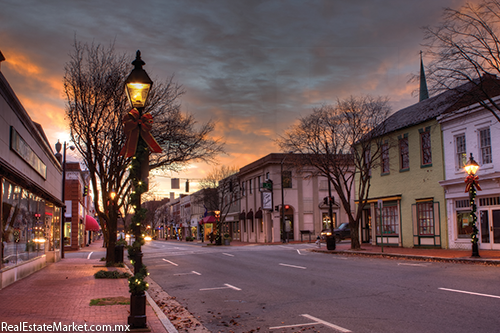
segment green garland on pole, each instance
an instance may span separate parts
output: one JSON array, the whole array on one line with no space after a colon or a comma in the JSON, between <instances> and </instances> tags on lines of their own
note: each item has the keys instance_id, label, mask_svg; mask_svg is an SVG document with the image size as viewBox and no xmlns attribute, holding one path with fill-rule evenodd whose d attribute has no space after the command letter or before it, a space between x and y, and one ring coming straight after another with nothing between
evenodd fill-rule
<instances>
[{"instance_id":1,"label":"green garland on pole","mask_svg":"<svg viewBox=\"0 0 500 333\"><path fill-rule=\"evenodd\" d=\"M132 264L135 265L135 261L141 253L141 246L145 244L141 230L142 221L146 218L147 209L140 207L141 203L141 195L148 190L148 183L141 180L141 171L146 161L149 164L149 151L146 142L141 138L139 138L135 155L132 160L130 171L130 177L132 181L134 189L130 195L130 201L134 206L135 213L132 219L132 228L134 229L135 239L132 245L128 249L129 258ZM148 289L149 285L144 280L149 274L146 266L142 264L141 268L129 279L129 290L132 295L140 295ZM149 168L149 165L145 166Z\"/></svg>"}]
</instances>

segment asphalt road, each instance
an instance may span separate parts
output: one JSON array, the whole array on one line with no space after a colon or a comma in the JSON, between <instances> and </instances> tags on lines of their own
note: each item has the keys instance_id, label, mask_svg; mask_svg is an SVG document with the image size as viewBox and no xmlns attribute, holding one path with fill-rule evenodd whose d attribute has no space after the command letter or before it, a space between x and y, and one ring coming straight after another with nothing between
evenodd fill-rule
<instances>
[{"instance_id":1,"label":"asphalt road","mask_svg":"<svg viewBox=\"0 0 500 333\"><path fill-rule=\"evenodd\" d=\"M167 292L174 297L213 332L318 332L454 332L500 332L500 268L485 266L383 259L336 255L308 252L315 244L230 247L203 247L190 243L153 241L143 247L144 259L152 278Z\"/></svg>"}]
</instances>

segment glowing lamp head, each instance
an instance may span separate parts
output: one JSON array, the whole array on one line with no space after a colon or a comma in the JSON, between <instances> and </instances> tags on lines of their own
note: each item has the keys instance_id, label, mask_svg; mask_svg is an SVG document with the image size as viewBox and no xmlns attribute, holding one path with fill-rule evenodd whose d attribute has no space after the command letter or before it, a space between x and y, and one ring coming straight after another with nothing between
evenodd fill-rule
<instances>
[{"instance_id":1,"label":"glowing lamp head","mask_svg":"<svg viewBox=\"0 0 500 333\"><path fill-rule=\"evenodd\" d=\"M145 106L147 98L149 94L150 89L153 83L146 72L142 67L142 66L146 64L142 61L140 51L137 51L136 58L132 63L134 66L134 68L128 77L125 82L126 87L126 91L129 101L133 108L142 108Z\"/></svg>"},{"instance_id":2,"label":"glowing lamp head","mask_svg":"<svg viewBox=\"0 0 500 333\"><path fill-rule=\"evenodd\" d=\"M474 160L472 153L470 154L470 158L466 165L464 167L465 171L470 175L475 175L479 167L478 163Z\"/></svg>"}]
</instances>

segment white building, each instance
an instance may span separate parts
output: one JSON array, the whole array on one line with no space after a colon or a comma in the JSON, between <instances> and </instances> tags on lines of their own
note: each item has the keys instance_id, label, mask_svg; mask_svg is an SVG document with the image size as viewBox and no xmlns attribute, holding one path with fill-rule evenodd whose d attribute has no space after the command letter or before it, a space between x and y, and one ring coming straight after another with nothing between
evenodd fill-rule
<instances>
[{"instance_id":1,"label":"white building","mask_svg":"<svg viewBox=\"0 0 500 333\"><path fill-rule=\"evenodd\" d=\"M440 182L445 190L449 241L449 248L466 249L471 249L471 224L469 196L465 191L465 185L464 181L467 175L463 168L471 153L480 167L476 174L479 178L479 184L482 190L477 192L476 198L480 249L500 249L500 146L493 144L500 141L500 124L490 111L486 110L477 103L454 112L446 113L437 119L441 124L443 136L445 168L445 180ZM495 97L496 104L500 101L500 97Z\"/></svg>"}]
</instances>

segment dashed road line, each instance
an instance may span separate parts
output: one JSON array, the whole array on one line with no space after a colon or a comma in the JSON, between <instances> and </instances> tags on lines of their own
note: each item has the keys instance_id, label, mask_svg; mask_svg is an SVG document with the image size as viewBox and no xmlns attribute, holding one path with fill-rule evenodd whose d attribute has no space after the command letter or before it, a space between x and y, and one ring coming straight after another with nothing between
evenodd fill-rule
<instances>
[{"instance_id":1,"label":"dashed road line","mask_svg":"<svg viewBox=\"0 0 500 333\"><path fill-rule=\"evenodd\" d=\"M232 285L226 283L225 285L224 283L224 287L220 287L204 288L198 289L201 291L219 290L224 289L232 289L237 291L241 291L242 289L239 288Z\"/></svg>"},{"instance_id":2,"label":"dashed road line","mask_svg":"<svg viewBox=\"0 0 500 333\"><path fill-rule=\"evenodd\" d=\"M188 273L182 273L174 274L174 276L178 276L189 275L193 274L195 275L199 275L199 276L202 274L195 271L192 271Z\"/></svg>"},{"instance_id":3,"label":"dashed road line","mask_svg":"<svg viewBox=\"0 0 500 333\"><path fill-rule=\"evenodd\" d=\"M398 267L399 265L408 266L415 266L426 267L429 265L427 264L419 264L403 263L398 263Z\"/></svg>"},{"instance_id":4,"label":"dashed road line","mask_svg":"<svg viewBox=\"0 0 500 333\"><path fill-rule=\"evenodd\" d=\"M234 255L232 254L226 253L222 253L222 254L227 256L234 257Z\"/></svg>"},{"instance_id":5,"label":"dashed road line","mask_svg":"<svg viewBox=\"0 0 500 333\"><path fill-rule=\"evenodd\" d=\"M300 269L307 269L306 267L293 265L281 263L279 263L279 265L289 267Z\"/></svg>"},{"instance_id":6,"label":"dashed road line","mask_svg":"<svg viewBox=\"0 0 500 333\"><path fill-rule=\"evenodd\" d=\"M163 258L162 260L171 264L175 266L177 266L179 265L173 262Z\"/></svg>"},{"instance_id":7,"label":"dashed road line","mask_svg":"<svg viewBox=\"0 0 500 333\"><path fill-rule=\"evenodd\" d=\"M91 251L87 257L87 259L90 259L91 255L94 253L92 252Z\"/></svg>"},{"instance_id":8,"label":"dashed road line","mask_svg":"<svg viewBox=\"0 0 500 333\"><path fill-rule=\"evenodd\" d=\"M323 320L312 316L307 314L302 314L301 316L311 320L313 320L313 322L309 323L305 323L290 325L285 325L279 326L269 327L269 330L283 329L287 328L300 327L316 325L320 324L321 325L335 329L337 331L345 333L351 332L353 332L348 329L339 326L329 322Z\"/></svg>"},{"instance_id":9,"label":"dashed road line","mask_svg":"<svg viewBox=\"0 0 500 333\"><path fill-rule=\"evenodd\" d=\"M460 290L451 289L445 288L437 288L440 290L453 292L460 293L485 297L496 298L500 299L500 296L495 295L485 294L473 292L466 291Z\"/></svg>"},{"instance_id":10,"label":"dashed road line","mask_svg":"<svg viewBox=\"0 0 500 333\"><path fill-rule=\"evenodd\" d=\"M332 323L330 323L320 319L307 314L302 314L301 316L315 321L320 324L322 324L326 326L345 333L351 332L353 332L345 328L339 326Z\"/></svg>"}]
</instances>

